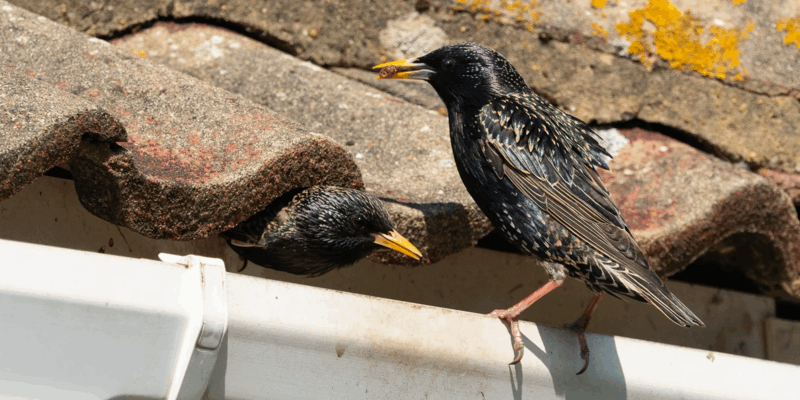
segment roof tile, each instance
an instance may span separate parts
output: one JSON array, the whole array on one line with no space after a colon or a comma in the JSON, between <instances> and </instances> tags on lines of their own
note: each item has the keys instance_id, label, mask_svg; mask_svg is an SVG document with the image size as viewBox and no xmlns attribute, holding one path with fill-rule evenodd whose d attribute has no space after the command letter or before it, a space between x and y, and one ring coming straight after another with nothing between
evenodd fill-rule
<instances>
[{"instance_id":1,"label":"roof tile","mask_svg":"<svg viewBox=\"0 0 800 400\"><path fill-rule=\"evenodd\" d=\"M105 41L88 37L73 30L15 7L3 6L0 18L0 65L8 65L104 108L122 124L127 132L128 141L120 144L84 142L70 163L79 197L83 205L95 215L150 237L186 240L207 236L230 227L261 209L281 194L293 188L322 184L361 186L360 174L351 157L340 146L320 134L312 134L270 111L243 98L111 46Z\"/></svg>"},{"instance_id":2,"label":"roof tile","mask_svg":"<svg viewBox=\"0 0 800 400\"><path fill-rule=\"evenodd\" d=\"M8 198L57 164L65 163L74 155L84 135L88 141L107 143L126 140L126 133L120 124L104 110L85 100L63 91L54 86L16 72L12 66L3 65L0 69L0 200Z\"/></svg>"}]
</instances>

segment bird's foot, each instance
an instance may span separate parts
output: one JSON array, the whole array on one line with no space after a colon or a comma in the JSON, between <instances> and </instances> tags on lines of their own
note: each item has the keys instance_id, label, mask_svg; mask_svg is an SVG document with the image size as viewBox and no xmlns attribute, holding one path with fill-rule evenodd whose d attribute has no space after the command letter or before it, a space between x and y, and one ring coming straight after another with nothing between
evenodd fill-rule
<instances>
[{"instance_id":1,"label":"bird's foot","mask_svg":"<svg viewBox=\"0 0 800 400\"><path fill-rule=\"evenodd\" d=\"M501 319L510 323L510 331L513 338L513 345L516 356L509 365L513 365L520 362L524 354L524 345L518 319L520 314L532 304L543 296L561 285L564 280L551 280L524 299L515 305L508 309L499 309L492 312L488 315Z\"/></svg>"},{"instance_id":2,"label":"bird's foot","mask_svg":"<svg viewBox=\"0 0 800 400\"><path fill-rule=\"evenodd\" d=\"M585 337L585 330L587 324L583 317L582 317L577 320L571 323L565 325L564 328L569 329L577 333L581 350L580 355L584 362L583 368L575 375L580 375L586 371L589 365L590 355L588 344Z\"/></svg>"},{"instance_id":3,"label":"bird's foot","mask_svg":"<svg viewBox=\"0 0 800 400\"><path fill-rule=\"evenodd\" d=\"M516 356L508 365L514 365L520 362L524 354L524 344L519 324L518 313L514 313L511 309L506 310L500 309L499 310L495 310L488 315L494 317L495 317L507 322L510 324L510 329L513 339L513 346Z\"/></svg>"}]
</instances>

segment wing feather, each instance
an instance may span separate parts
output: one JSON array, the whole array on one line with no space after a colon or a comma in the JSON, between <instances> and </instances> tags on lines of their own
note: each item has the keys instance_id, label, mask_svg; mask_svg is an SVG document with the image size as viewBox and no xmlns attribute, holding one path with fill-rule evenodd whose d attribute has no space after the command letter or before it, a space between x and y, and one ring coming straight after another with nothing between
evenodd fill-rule
<instances>
[{"instance_id":1,"label":"wing feather","mask_svg":"<svg viewBox=\"0 0 800 400\"><path fill-rule=\"evenodd\" d=\"M608 168L605 157L611 157L598 142L592 129L581 121L561 111L532 94L514 94L493 101L481 110L479 120L485 131L477 139L486 159L500 179L506 178L548 216L573 234L578 240L595 251L579 267L590 286L610 293L650 302L675 323L684 326L704 326L701 320L668 290L662 281L651 269L641 250L633 238L618 209L595 168Z\"/></svg>"},{"instance_id":2,"label":"wing feather","mask_svg":"<svg viewBox=\"0 0 800 400\"><path fill-rule=\"evenodd\" d=\"M580 240L622 267L619 272L635 274L660 286L664 285L651 269L623 220L618 209L596 171L595 167L608 167L605 163L599 164L593 154L586 154L586 148L601 155L605 152L596 141L590 127L583 125L578 125L575 120L558 110L545 112L528 108L511 99L501 99L484 107L480 119L486 131L482 147L486 158L496 171L501 170L498 176L508 177L513 185ZM502 118L503 113L512 117Z\"/></svg>"}]
</instances>

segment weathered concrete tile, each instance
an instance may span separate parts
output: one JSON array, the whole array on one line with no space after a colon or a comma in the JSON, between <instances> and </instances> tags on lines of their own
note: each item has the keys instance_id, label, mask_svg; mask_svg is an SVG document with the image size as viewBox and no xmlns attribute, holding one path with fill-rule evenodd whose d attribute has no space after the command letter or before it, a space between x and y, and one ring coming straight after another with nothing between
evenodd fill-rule
<instances>
[{"instance_id":1,"label":"weathered concrete tile","mask_svg":"<svg viewBox=\"0 0 800 400\"><path fill-rule=\"evenodd\" d=\"M535 26L539 30L563 35L563 40L596 45L595 40L608 41L606 52L620 53L630 45L630 39L621 34L616 25L631 23L631 12L643 17L642 32L634 36L643 44L649 47L648 62L656 59L653 53L667 56L669 61L687 64L685 70L702 70L704 66L721 67L727 72L728 82L738 72L758 81L785 87L800 87L796 66L800 61L800 54L794 46L784 44L785 34L775 28L780 19L800 16L800 4L793 0L758 1L750 0L734 1L700 2L689 0L636 0L616 1L598 0L550 1L536 1L531 11L538 16ZM498 2L487 2L488 10L478 7L474 12L479 19L499 11L501 15L485 19L490 23L513 24L519 12L512 11ZM665 39L656 45L652 39L656 32ZM704 31L699 34L691 31L698 28ZM711 68L711 73L722 70ZM666 61L659 66L667 67Z\"/></svg>"},{"instance_id":2,"label":"weathered concrete tile","mask_svg":"<svg viewBox=\"0 0 800 400\"><path fill-rule=\"evenodd\" d=\"M181 239L204 237L230 227L261 209L273 199L291 188L323 183L362 186L358 168L343 148L321 135L308 133L296 125L245 99L167 68L152 64L135 55L123 52L104 41L91 38L41 17L0 2L0 64L25 73L105 108L126 128L128 141L118 145L84 141L70 164L79 196L86 208L100 217L151 237Z\"/></svg>"},{"instance_id":3,"label":"weathered concrete tile","mask_svg":"<svg viewBox=\"0 0 800 400\"><path fill-rule=\"evenodd\" d=\"M650 24L643 29L649 33L659 29L677 44L705 44L711 40L714 28L733 33L736 43L717 43L719 51L735 49L716 62L727 67L734 58L740 62L739 70L747 69L749 75L762 82L773 82L785 87L800 87L800 81L793 67L800 58L793 46L784 44L785 33L775 28L779 20L800 17L800 6L792 0L699 3L688 0L653 2L646 0L632 0L621 2L581 0L571 1L526 1L517 3L496 1L377 2L363 1L319 1L229 0L222 2L203 2L158 0L138 1L119 0L101 3L87 3L79 1L18 1L19 5L93 35L110 36L158 18L205 17L239 25L303 58L322 64L366 65L354 57L365 56L407 54L422 45L436 46L448 37L436 24L458 13L470 17L458 29L467 36L492 25L514 26L521 34L505 40L514 41L520 36L542 33L567 41L620 41L625 38L615 29L616 24L630 22L630 13L639 10L653 14L665 8L704 29L707 34L693 36L694 32L682 32L675 27ZM605 45L608 52L619 52L619 46ZM721 36L729 42L731 37Z\"/></svg>"},{"instance_id":4,"label":"weathered concrete tile","mask_svg":"<svg viewBox=\"0 0 800 400\"><path fill-rule=\"evenodd\" d=\"M789 195L796 207L800 207L800 173L795 174L782 172L768 169L762 169L757 172L768 180L782 189Z\"/></svg>"},{"instance_id":5,"label":"weathered concrete tile","mask_svg":"<svg viewBox=\"0 0 800 400\"><path fill-rule=\"evenodd\" d=\"M14 72L12 67L0 68L0 200L7 199L57 164L66 162L75 154L82 139L109 144L126 140L126 133L120 124L104 110L83 99L63 91L51 85Z\"/></svg>"},{"instance_id":6,"label":"weathered concrete tile","mask_svg":"<svg viewBox=\"0 0 800 400\"><path fill-rule=\"evenodd\" d=\"M446 109L444 104L438 96L433 88L426 82L415 80L375 80L376 75L375 71L370 71L354 68L342 68L334 67L333 71L349 78L363 83L376 88L384 92L404 99L409 102L440 113L446 116Z\"/></svg>"},{"instance_id":7,"label":"weathered concrete tile","mask_svg":"<svg viewBox=\"0 0 800 400\"><path fill-rule=\"evenodd\" d=\"M757 282L767 292L800 296L800 226L794 206L786 193L760 176L698 151L692 147L659 134L636 129L620 132L630 141L609 164L612 172L600 172L628 224L653 265L666 275L677 272L724 239L733 238L752 255L761 254L742 266L746 274Z\"/></svg>"},{"instance_id":8,"label":"weathered concrete tile","mask_svg":"<svg viewBox=\"0 0 800 400\"><path fill-rule=\"evenodd\" d=\"M668 5L709 32L714 28L736 28L752 37L738 40L737 47L727 44L728 36L716 40L718 49L707 58L730 64L735 56L741 70L748 69L750 78L741 83L720 81L669 68L663 60L650 72L638 62L615 55L620 51L608 41L620 42L615 32L605 40L592 24L609 32L613 23L628 21L628 12L649 7L647 0L634 0L623 3L606 2L602 9L593 8L588 0L569 2L539 2L518 18L522 5L515 12L501 7L502 2L480 2L473 12L455 10L466 6L455 1L432 2L427 7L416 7L416 2L372 1L320 2L229 0L223 3L155 0L131 2L127 0L87 4L78 0L43 0L35 2L19 1L21 5L94 35L111 35L159 18L209 18L233 24L279 48L316 64L368 68L378 62L380 57L421 48L430 42L424 32L444 32L447 42L472 40L497 49L517 65L530 85L586 121L613 122L635 117L685 130L725 158L792 173L800 159L800 137L793 128L800 125L800 86L795 65L800 65L800 52L782 43L784 34L775 29L780 19L799 18L800 8L794 0L779 0L769 3L750 1L743 4L700 5L684 0L676 0ZM662 28L677 44L684 37L673 27ZM405 25L421 34L415 43L412 32L398 32L397 27ZM380 40L382 36L402 36L402 40ZM710 37L697 38L698 46L709 41ZM539 37L556 38L542 41Z\"/></svg>"},{"instance_id":9,"label":"weathered concrete tile","mask_svg":"<svg viewBox=\"0 0 800 400\"><path fill-rule=\"evenodd\" d=\"M94 36L108 36L160 18L208 18L234 23L288 52L321 65L348 64L349 59L374 60L381 54L378 39L379 31L387 25L388 20L405 16L414 9L412 2L330 1L307 1L235 0L204 2L156 0L133 1L115 0L103 3L86 3L79 0L63 2L41 0L29 2L20 1L15 4Z\"/></svg>"},{"instance_id":10,"label":"weathered concrete tile","mask_svg":"<svg viewBox=\"0 0 800 400\"><path fill-rule=\"evenodd\" d=\"M256 41L223 29L200 25L157 24L153 28L114 42L128 53L144 51L150 61L161 63L242 95L304 125L308 130L324 132L351 151L362 173L366 189L386 198L388 207L398 225L398 229L424 253L428 263L468 246L487 232L490 226L464 188L456 169L451 149L447 119L438 113L420 108L335 73L288 55ZM405 256L385 260L408 263Z\"/></svg>"}]
</instances>

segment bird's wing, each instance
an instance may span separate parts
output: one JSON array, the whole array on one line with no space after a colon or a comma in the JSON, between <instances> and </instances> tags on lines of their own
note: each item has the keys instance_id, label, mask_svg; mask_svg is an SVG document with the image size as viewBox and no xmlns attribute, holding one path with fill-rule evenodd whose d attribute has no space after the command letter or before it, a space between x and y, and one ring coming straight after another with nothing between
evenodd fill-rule
<instances>
[{"instance_id":1,"label":"bird's wing","mask_svg":"<svg viewBox=\"0 0 800 400\"><path fill-rule=\"evenodd\" d=\"M481 110L480 121L486 133L479 139L485 157L498 176L509 178L513 185L533 201L545 212L582 241L621 266L628 272L660 281L651 270L640 249L631 235L616 206L596 171L596 167L608 168L601 155L608 153L598 143L592 130L582 122L545 103L535 104L531 98L505 97L488 104Z\"/></svg>"},{"instance_id":2,"label":"bird's wing","mask_svg":"<svg viewBox=\"0 0 800 400\"><path fill-rule=\"evenodd\" d=\"M579 120L532 96L510 96L493 101L481 110L479 121L485 131L477 139L487 161L500 178L508 178L514 186L540 207L544 212L601 255L588 260L588 272L606 292L622 294L637 299L646 299L675 323L684 326L704 326L703 322L687 307L668 290L658 276L651 270L647 261L631 234L595 169L599 167L608 168L602 156L608 154L598 143L591 128Z\"/></svg>"}]
</instances>

